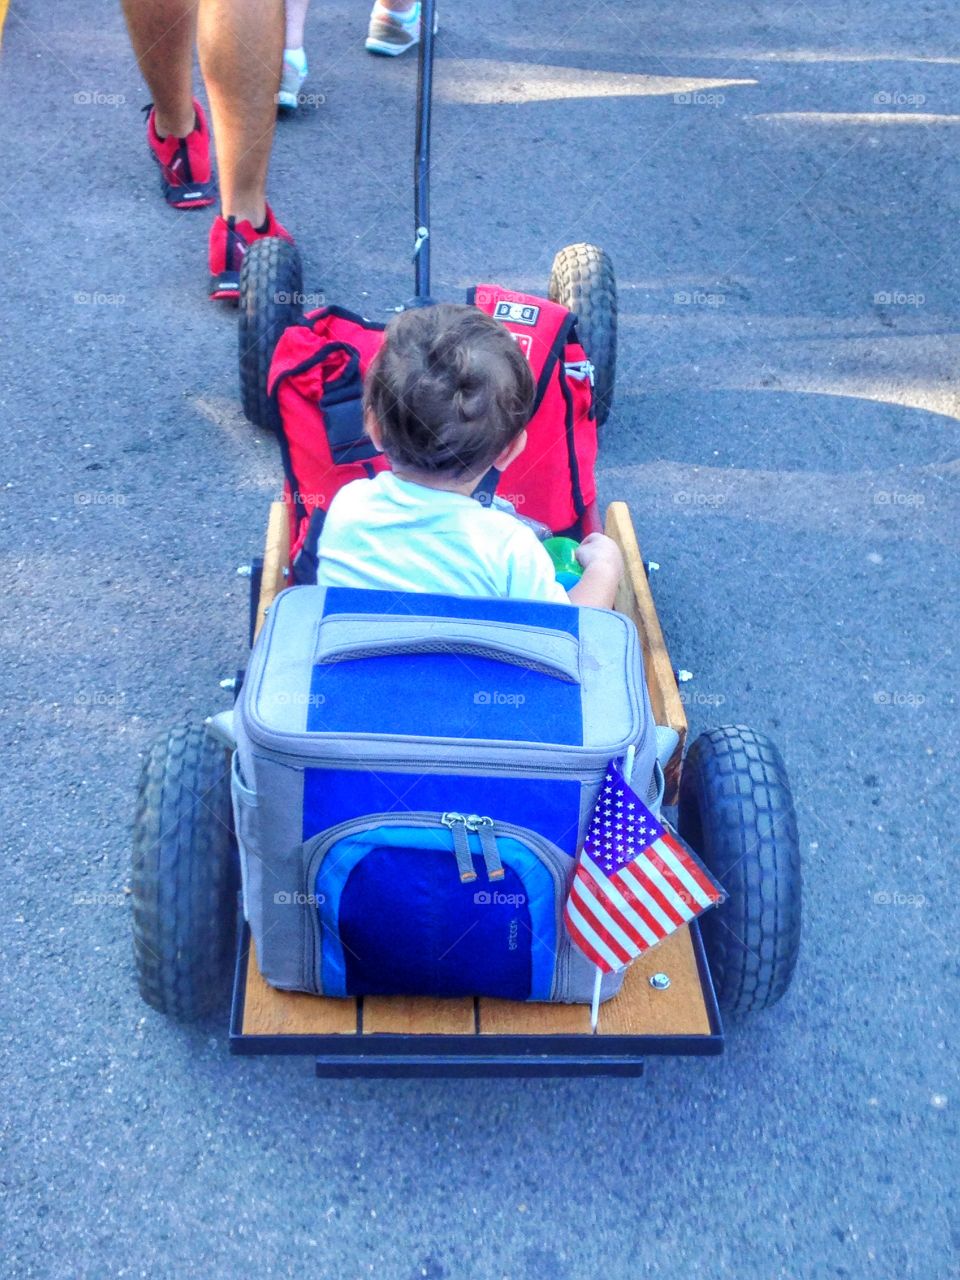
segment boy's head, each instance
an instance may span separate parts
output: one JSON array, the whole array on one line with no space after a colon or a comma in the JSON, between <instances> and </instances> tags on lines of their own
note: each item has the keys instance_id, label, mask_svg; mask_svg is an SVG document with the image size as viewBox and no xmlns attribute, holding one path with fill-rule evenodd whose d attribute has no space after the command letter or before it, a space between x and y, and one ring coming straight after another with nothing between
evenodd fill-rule
<instances>
[{"instance_id":1,"label":"boy's head","mask_svg":"<svg viewBox=\"0 0 960 1280\"><path fill-rule=\"evenodd\" d=\"M464 305L440 304L404 311L388 324L385 342L370 369L365 388L365 410L382 447L395 469L407 470L434 478L461 481L482 476L497 459L505 459L524 431L533 408L535 389L529 365L509 331L477 308Z\"/></svg>"}]
</instances>

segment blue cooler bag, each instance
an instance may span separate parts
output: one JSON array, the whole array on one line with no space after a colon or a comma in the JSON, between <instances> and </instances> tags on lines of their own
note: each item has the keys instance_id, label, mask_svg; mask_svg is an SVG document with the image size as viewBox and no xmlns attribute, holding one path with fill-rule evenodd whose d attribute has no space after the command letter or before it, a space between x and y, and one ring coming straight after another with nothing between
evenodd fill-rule
<instances>
[{"instance_id":1,"label":"blue cooler bag","mask_svg":"<svg viewBox=\"0 0 960 1280\"><path fill-rule=\"evenodd\" d=\"M576 859L608 762L636 746L635 788L656 800L655 739L636 628L625 615L564 605L303 586L279 594L257 641L234 718L233 799L243 874L244 908L264 978L277 987L343 997L371 994L482 995L524 1000L589 1001L594 969L569 942L561 917ZM606 976L602 996L615 994L623 975Z\"/></svg>"}]
</instances>

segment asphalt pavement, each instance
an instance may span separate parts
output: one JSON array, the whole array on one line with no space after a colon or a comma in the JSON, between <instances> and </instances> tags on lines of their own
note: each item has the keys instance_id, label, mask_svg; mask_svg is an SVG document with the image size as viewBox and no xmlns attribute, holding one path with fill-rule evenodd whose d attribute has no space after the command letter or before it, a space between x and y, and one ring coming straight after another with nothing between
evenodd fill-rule
<instances>
[{"instance_id":1,"label":"asphalt pavement","mask_svg":"<svg viewBox=\"0 0 960 1280\"><path fill-rule=\"evenodd\" d=\"M591 0L443 5L438 52L434 184L434 286L447 299L483 278L542 292L555 250L571 240L604 244L618 269L622 321L618 388L598 467L602 499L630 502L645 552L661 563L655 595L674 660L697 677L683 688L694 733L715 723L747 722L779 741L795 786L807 880L803 953L793 989L776 1009L730 1028L723 1058L651 1060L643 1080L318 1082L307 1059L231 1059L224 1017L184 1030L141 1005L132 975L128 881L130 816L141 752L160 729L227 706L216 681L244 663L245 595L233 568L256 552L282 475L275 441L249 427L238 410L235 314L205 299L207 214L168 210L143 141L144 90L113 0L15 0L6 25L0 100L4 148L0 410L3 431L0 668L2 947L3 1272L11 1277L292 1277L398 1280L940 1279L957 1274L957 618L960 533L957 354L960 39L950 4L694 1L685 6ZM362 52L366 5L317 1L308 22L312 101L277 133L269 192L304 251L308 291L379 318L409 295L414 59L376 60Z\"/></svg>"}]
</instances>

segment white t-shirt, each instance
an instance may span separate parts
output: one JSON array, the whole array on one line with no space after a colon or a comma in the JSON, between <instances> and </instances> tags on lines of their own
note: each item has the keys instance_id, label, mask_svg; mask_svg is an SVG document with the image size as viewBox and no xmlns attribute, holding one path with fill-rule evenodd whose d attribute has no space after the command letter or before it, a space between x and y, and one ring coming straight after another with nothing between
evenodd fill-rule
<instances>
[{"instance_id":1,"label":"white t-shirt","mask_svg":"<svg viewBox=\"0 0 960 1280\"><path fill-rule=\"evenodd\" d=\"M429 592L447 595L518 598L569 604L567 593L556 580L552 560L531 529L512 516L465 495L423 486L397 477L393 472L381 472L371 479L354 480L336 494L327 513L319 543L317 582L322 585Z\"/></svg>"}]
</instances>

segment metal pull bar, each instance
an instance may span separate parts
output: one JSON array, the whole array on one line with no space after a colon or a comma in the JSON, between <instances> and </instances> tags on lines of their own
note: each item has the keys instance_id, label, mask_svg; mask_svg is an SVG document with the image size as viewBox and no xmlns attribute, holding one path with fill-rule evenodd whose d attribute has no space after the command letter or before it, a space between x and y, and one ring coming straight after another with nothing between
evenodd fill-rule
<instances>
[{"instance_id":1,"label":"metal pull bar","mask_svg":"<svg viewBox=\"0 0 960 1280\"><path fill-rule=\"evenodd\" d=\"M427 302L430 297L430 229L429 190L430 149L436 0L423 0L421 7L421 25L418 58L417 107L414 185L415 211L415 299L420 302Z\"/></svg>"}]
</instances>

